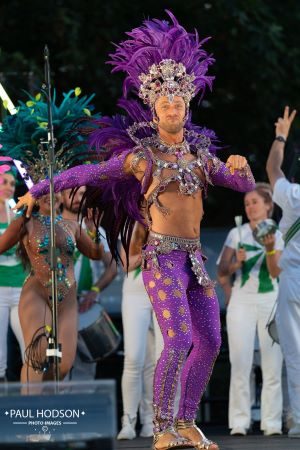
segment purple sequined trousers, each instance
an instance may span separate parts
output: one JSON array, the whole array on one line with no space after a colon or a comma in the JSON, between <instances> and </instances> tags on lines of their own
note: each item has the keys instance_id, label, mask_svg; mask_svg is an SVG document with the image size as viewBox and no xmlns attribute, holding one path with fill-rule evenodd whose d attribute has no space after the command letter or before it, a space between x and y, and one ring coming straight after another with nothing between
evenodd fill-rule
<instances>
[{"instance_id":1,"label":"purple sequined trousers","mask_svg":"<svg viewBox=\"0 0 300 450\"><path fill-rule=\"evenodd\" d=\"M154 432L159 432L174 425L174 401L178 383L181 375L181 395L177 419L195 420L199 403L210 377L221 344L220 329L219 306L214 289L207 282L208 278L204 266L200 250L198 249L192 253L192 258L197 258L206 286L201 286L192 267L191 255L188 251L174 250L161 255L153 245L147 245L144 249L143 280L164 338L164 348L156 366L154 381Z\"/></svg>"}]
</instances>

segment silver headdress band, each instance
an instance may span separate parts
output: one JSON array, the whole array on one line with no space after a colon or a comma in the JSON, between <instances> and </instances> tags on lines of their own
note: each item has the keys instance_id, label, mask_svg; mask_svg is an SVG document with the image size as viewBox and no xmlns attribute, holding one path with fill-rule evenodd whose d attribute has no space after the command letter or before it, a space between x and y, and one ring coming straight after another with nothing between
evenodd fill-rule
<instances>
[{"instance_id":1,"label":"silver headdress band","mask_svg":"<svg viewBox=\"0 0 300 450\"><path fill-rule=\"evenodd\" d=\"M168 97L169 101L172 102L175 96L181 96L183 99L187 106L195 95L195 86L193 82L195 79L194 73L190 75L186 73L186 69L184 65L171 59L164 59L157 64L153 64L150 68L148 74L143 73L138 77L142 83L139 90L139 97L142 98L144 103L149 105L153 108L156 100L162 96Z\"/></svg>"}]
</instances>

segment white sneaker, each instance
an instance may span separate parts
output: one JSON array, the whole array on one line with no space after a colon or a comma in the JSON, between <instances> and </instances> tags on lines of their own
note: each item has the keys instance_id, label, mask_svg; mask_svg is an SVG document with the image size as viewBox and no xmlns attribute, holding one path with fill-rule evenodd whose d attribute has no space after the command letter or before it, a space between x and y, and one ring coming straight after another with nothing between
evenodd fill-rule
<instances>
[{"instance_id":1,"label":"white sneaker","mask_svg":"<svg viewBox=\"0 0 300 450\"><path fill-rule=\"evenodd\" d=\"M147 424L143 424L141 429L140 436L141 437L146 437L144 438L153 437L153 424L151 423L145 423Z\"/></svg>"},{"instance_id":2,"label":"white sneaker","mask_svg":"<svg viewBox=\"0 0 300 450\"><path fill-rule=\"evenodd\" d=\"M300 438L300 424L297 424L295 425L291 428L290 429L288 432L288 437L291 438Z\"/></svg>"},{"instance_id":3,"label":"white sneaker","mask_svg":"<svg viewBox=\"0 0 300 450\"><path fill-rule=\"evenodd\" d=\"M246 428L240 427L236 427L232 428L232 429L230 433L230 435L238 435L236 436L240 435L241 437L241 435L245 436L247 433L247 432Z\"/></svg>"},{"instance_id":4,"label":"white sneaker","mask_svg":"<svg viewBox=\"0 0 300 450\"><path fill-rule=\"evenodd\" d=\"M264 430L264 435L267 436L282 435L282 431L280 429L274 428L271 428Z\"/></svg>"},{"instance_id":5,"label":"white sneaker","mask_svg":"<svg viewBox=\"0 0 300 450\"><path fill-rule=\"evenodd\" d=\"M136 438L135 425L136 427L136 417L131 419L128 414L127 414L122 417L122 428L117 436L117 440L131 440L135 438Z\"/></svg>"}]
</instances>

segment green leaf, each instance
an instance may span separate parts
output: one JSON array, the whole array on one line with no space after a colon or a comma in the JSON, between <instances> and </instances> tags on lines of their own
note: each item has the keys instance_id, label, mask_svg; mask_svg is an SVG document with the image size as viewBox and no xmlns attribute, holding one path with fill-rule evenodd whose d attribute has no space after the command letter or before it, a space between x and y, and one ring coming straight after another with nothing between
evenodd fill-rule
<instances>
[{"instance_id":1,"label":"green leaf","mask_svg":"<svg viewBox=\"0 0 300 450\"><path fill-rule=\"evenodd\" d=\"M8 107L8 101L7 100L3 100L3 106L7 111Z\"/></svg>"},{"instance_id":2,"label":"green leaf","mask_svg":"<svg viewBox=\"0 0 300 450\"><path fill-rule=\"evenodd\" d=\"M38 102L41 98L41 93L38 93L35 97L35 98Z\"/></svg>"},{"instance_id":3,"label":"green leaf","mask_svg":"<svg viewBox=\"0 0 300 450\"><path fill-rule=\"evenodd\" d=\"M82 92L80 87L76 87L74 93L75 91L75 96L78 97L81 93Z\"/></svg>"},{"instance_id":4,"label":"green leaf","mask_svg":"<svg viewBox=\"0 0 300 450\"><path fill-rule=\"evenodd\" d=\"M40 128L45 128L43 129L47 128L48 124L48 122L38 122L38 124Z\"/></svg>"},{"instance_id":5,"label":"green leaf","mask_svg":"<svg viewBox=\"0 0 300 450\"><path fill-rule=\"evenodd\" d=\"M27 101L26 104L27 107L33 107L35 104L35 102L31 101Z\"/></svg>"},{"instance_id":6,"label":"green leaf","mask_svg":"<svg viewBox=\"0 0 300 450\"><path fill-rule=\"evenodd\" d=\"M85 108L84 107L83 111L86 115L91 116L91 113L89 109Z\"/></svg>"}]
</instances>

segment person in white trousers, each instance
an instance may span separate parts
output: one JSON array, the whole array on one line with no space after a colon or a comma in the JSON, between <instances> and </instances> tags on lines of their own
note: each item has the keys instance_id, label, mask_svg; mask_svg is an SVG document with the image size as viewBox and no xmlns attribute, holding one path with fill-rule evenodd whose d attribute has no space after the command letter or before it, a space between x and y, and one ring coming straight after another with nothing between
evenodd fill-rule
<instances>
[{"instance_id":1,"label":"person in white trousers","mask_svg":"<svg viewBox=\"0 0 300 450\"><path fill-rule=\"evenodd\" d=\"M16 255L15 247L0 255L0 347L0 381L4 381L7 367L7 335L9 322L18 341L23 361L24 357L25 345L19 319L18 308L21 290L26 274L21 262ZM13 171L8 168L5 172L0 173L0 234L3 234L13 219L14 215L7 201L13 197L15 190L15 176Z\"/></svg>"},{"instance_id":2,"label":"person in white trousers","mask_svg":"<svg viewBox=\"0 0 300 450\"><path fill-rule=\"evenodd\" d=\"M244 198L245 210L249 223L242 225L239 231L237 227L230 231L225 242L219 264L219 276L227 276L235 274L235 279L227 311L227 327L231 368L231 373L229 399L229 426L232 435L246 435L251 423L251 400L250 377L252 367L256 332L258 336L261 355L261 365L263 376L263 381L261 397L261 421L260 426L265 435L282 434L282 388L281 383L282 361L282 353L279 345L273 343L266 329L267 322L276 300L278 288L276 279L278 269L277 262L283 248L281 233L277 230L275 236L268 236L265 240L265 248L253 238L253 230L257 224L271 216L273 211L272 192L270 186L265 183L258 183L255 190L246 194Z\"/></svg>"},{"instance_id":3,"label":"person in white trousers","mask_svg":"<svg viewBox=\"0 0 300 450\"><path fill-rule=\"evenodd\" d=\"M280 343L286 363L288 387L293 424L288 433L289 438L300 438L300 218L300 183L289 182L281 168L283 162L285 145L291 125L296 114L295 110L290 114L288 105L284 111L283 117L279 117L275 125L275 139L271 147L267 163L267 171L270 182L274 190L273 200L282 210L282 218L279 225L285 240L285 246L279 264L281 271L279 278L279 286L278 305L276 315L276 321ZM294 168L296 172L299 167L297 161Z\"/></svg>"},{"instance_id":4,"label":"person in white trousers","mask_svg":"<svg viewBox=\"0 0 300 450\"><path fill-rule=\"evenodd\" d=\"M77 285L77 294L79 301L78 314L79 312L78 324L80 324L82 315L90 309L96 302L101 303L100 294L113 280L117 274L116 262L112 261L111 254L105 236L105 232L100 226L101 240L104 250L104 254L102 260L92 260L83 255L76 247L74 255L74 274ZM88 359L85 343L79 332L78 334L77 349L75 358L72 369L66 379L73 380L93 380L96 376L97 362L87 362L83 360L82 355ZM63 206L62 217L65 219L78 221L78 213L81 201L86 188L83 186L78 189L74 195L71 195L71 189L62 192L62 208ZM81 227L92 237L93 233L87 227L84 221ZM96 308L94 318L96 322L99 315L99 310Z\"/></svg>"},{"instance_id":5,"label":"person in white trousers","mask_svg":"<svg viewBox=\"0 0 300 450\"><path fill-rule=\"evenodd\" d=\"M122 377L122 391L123 407L122 428L117 437L118 440L127 439L133 439L137 436L135 429L138 410L142 427L140 437L151 437L153 433L152 417L153 413L153 378L155 363L161 353L163 346L162 336L154 314L153 309L143 283L141 268L141 252L146 236L146 231L140 224L136 224L130 249L128 276L125 275L122 293L122 312L124 347L124 367ZM122 250L122 258L126 270L125 254Z\"/></svg>"}]
</instances>

